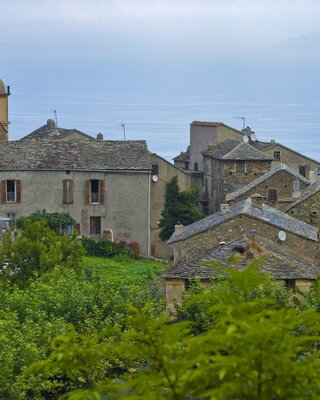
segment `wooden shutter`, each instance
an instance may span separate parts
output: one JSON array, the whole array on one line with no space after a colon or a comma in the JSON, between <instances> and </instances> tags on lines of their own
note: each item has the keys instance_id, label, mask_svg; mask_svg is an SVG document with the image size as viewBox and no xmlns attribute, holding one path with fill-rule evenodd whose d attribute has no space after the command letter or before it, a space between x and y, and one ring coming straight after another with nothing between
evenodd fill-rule
<instances>
[{"instance_id":1,"label":"wooden shutter","mask_svg":"<svg viewBox=\"0 0 320 400\"><path fill-rule=\"evenodd\" d=\"M75 225L75 229L79 235L81 232L81 228L80 223L76 223Z\"/></svg>"},{"instance_id":2,"label":"wooden shutter","mask_svg":"<svg viewBox=\"0 0 320 400\"><path fill-rule=\"evenodd\" d=\"M90 180L86 180L85 185L85 204L88 205L90 204Z\"/></svg>"},{"instance_id":3,"label":"wooden shutter","mask_svg":"<svg viewBox=\"0 0 320 400\"><path fill-rule=\"evenodd\" d=\"M73 180L63 180L63 203L68 204L69 204L73 203Z\"/></svg>"},{"instance_id":4,"label":"wooden shutter","mask_svg":"<svg viewBox=\"0 0 320 400\"><path fill-rule=\"evenodd\" d=\"M6 203L7 202L6 199L6 180L2 180L1 183L1 199L2 203Z\"/></svg>"},{"instance_id":5,"label":"wooden shutter","mask_svg":"<svg viewBox=\"0 0 320 400\"><path fill-rule=\"evenodd\" d=\"M105 190L104 184L104 180L100 180L99 183L99 202L100 204L104 204Z\"/></svg>"},{"instance_id":6,"label":"wooden shutter","mask_svg":"<svg viewBox=\"0 0 320 400\"><path fill-rule=\"evenodd\" d=\"M21 180L16 180L16 203L21 203Z\"/></svg>"}]
</instances>

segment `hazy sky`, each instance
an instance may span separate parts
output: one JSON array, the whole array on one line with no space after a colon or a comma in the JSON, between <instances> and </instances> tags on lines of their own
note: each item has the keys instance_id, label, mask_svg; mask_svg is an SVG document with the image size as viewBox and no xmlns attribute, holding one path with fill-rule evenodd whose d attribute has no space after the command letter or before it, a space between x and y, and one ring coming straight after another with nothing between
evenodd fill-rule
<instances>
[{"instance_id":1,"label":"hazy sky","mask_svg":"<svg viewBox=\"0 0 320 400\"><path fill-rule=\"evenodd\" d=\"M244 51L264 48L293 37L298 36L319 30L320 12L320 0L62 0L1 0L1 9L0 40L2 49L10 58L33 57L70 57L82 59L89 57L99 57L106 59L141 57L145 59L166 56L178 57L193 54L213 57L213 52L234 52L240 54Z\"/></svg>"}]
</instances>

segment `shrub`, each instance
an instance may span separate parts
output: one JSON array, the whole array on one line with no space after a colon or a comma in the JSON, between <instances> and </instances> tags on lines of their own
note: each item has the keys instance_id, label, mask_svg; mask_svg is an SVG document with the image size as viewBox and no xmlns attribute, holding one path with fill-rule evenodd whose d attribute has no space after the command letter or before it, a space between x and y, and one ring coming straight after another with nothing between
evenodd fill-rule
<instances>
[{"instance_id":1,"label":"shrub","mask_svg":"<svg viewBox=\"0 0 320 400\"><path fill-rule=\"evenodd\" d=\"M95 241L92 239L84 236L81 240L83 246L86 251L87 255L91 256L106 257L113 257L117 255L123 255L128 257L132 257L133 253L131 250L124 242L120 243L113 242L103 237L98 240L100 241Z\"/></svg>"}]
</instances>

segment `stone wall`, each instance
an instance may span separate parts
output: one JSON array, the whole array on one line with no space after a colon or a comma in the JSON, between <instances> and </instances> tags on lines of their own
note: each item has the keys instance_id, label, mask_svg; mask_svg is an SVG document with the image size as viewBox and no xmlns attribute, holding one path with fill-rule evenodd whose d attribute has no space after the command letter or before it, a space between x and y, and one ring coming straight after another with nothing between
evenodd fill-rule
<instances>
[{"instance_id":1,"label":"stone wall","mask_svg":"<svg viewBox=\"0 0 320 400\"><path fill-rule=\"evenodd\" d=\"M231 205L236 203L244 199L248 198L255 193L259 193L263 198L263 202L275 208L282 209L290 203L297 199L297 192L294 197L294 188L298 187L300 192L304 190L308 185L306 182L301 181L286 171L284 170L278 172L254 187L250 190L237 197L237 198L227 202ZM268 200L268 193L269 189L277 189L278 199L274 201Z\"/></svg>"},{"instance_id":2,"label":"stone wall","mask_svg":"<svg viewBox=\"0 0 320 400\"><path fill-rule=\"evenodd\" d=\"M176 242L172 244L174 251L174 264L185 257L193 258L201 255L206 251L218 246L220 242L228 242L246 234L248 237L253 230L258 235L267 238L271 240L278 241L278 234L281 229L269 224L245 215L241 215L216 227L203 232L181 241ZM317 257L318 243L301 237L286 231L287 238L281 245L290 250L298 255L302 254L312 261Z\"/></svg>"},{"instance_id":3,"label":"stone wall","mask_svg":"<svg viewBox=\"0 0 320 400\"><path fill-rule=\"evenodd\" d=\"M320 192L318 192L313 195L299 203L287 212L290 215L305 222L315 226L320 229Z\"/></svg>"}]
</instances>

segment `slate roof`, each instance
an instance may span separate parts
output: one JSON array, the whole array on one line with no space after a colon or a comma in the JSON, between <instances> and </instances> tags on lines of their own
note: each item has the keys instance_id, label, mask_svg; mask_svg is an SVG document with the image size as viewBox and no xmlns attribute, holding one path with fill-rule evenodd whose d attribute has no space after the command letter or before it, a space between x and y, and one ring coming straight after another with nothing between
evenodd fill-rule
<instances>
[{"instance_id":1,"label":"slate roof","mask_svg":"<svg viewBox=\"0 0 320 400\"><path fill-rule=\"evenodd\" d=\"M287 206L284 211L286 212L292 209L297 205L301 203L317 193L318 192L320 191L320 183L319 181L315 181L317 182L313 182L308 188L306 188L296 201Z\"/></svg>"},{"instance_id":2,"label":"slate roof","mask_svg":"<svg viewBox=\"0 0 320 400\"><path fill-rule=\"evenodd\" d=\"M197 277L204 280L212 279L218 273L214 268L207 266L201 266L201 263L206 260L210 260L226 266L241 270L245 268L252 258L247 258L249 251L255 258L264 256L264 260L261 266L262 271L270 274L276 279L316 279L320 272L320 268L307 259L298 257L280 244L262 237L256 236L256 246L252 245L246 237L238 238L224 245L205 252L199 257L182 259L177 265L170 268L165 272L164 277L168 279L179 278L185 279ZM245 251L236 265L230 264L230 258L235 252L236 248L243 248Z\"/></svg>"},{"instance_id":3,"label":"slate roof","mask_svg":"<svg viewBox=\"0 0 320 400\"><path fill-rule=\"evenodd\" d=\"M150 157L147 147L146 141L99 141L95 140L91 141L83 140L25 140L21 141L11 141L0 144L0 171L20 170L151 170Z\"/></svg>"},{"instance_id":4,"label":"slate roof","mask_svg":"<svg viewBox=\"0 0 320 400\"><path fill-rule=\"evenodd\" d=\"M85 139L95 140L96 139L89 135L76 129L69 129L57 127L53 120L48 120L47 123L19 140L34 139L61 139L65 138L69 135L75 133L81 136Z\"/></svg>"},{"instance_id":5,"label":"slate roof","mask_svg":"<svg viewBox=\"0 0 320 400\"><path fill-rule=\"evenodd\" d=\"M308 185L311 183L308 180L298 173L286 165L284 164L280 164L274 168L264 174L248 184L243 186L239 189L226 195L226 200L227 202L235 199L247 192L253 189L274 175L280 172L284 171Z\"/></svg>"},{"instance_id":6,"label":"slate roof","mask_svg":"<svg viewBox=\"0 0 320 400\"><path fill-rule=\"evenodd\" d=\"M184 227L180 235L176 236L174 233L167 242L169 244L189 238L213 228L214 228L227 221L231 220L240 215L245 215L276 227L304 238L314 241L318 241L318 228L303 222L269 206L263 204L262 208L258 208L252 204L251 198L248 198L237 203L230 207L230 211L222 214L218 212Z\"/></svg>"},{"instance_id":7,"label":"slate roof","mask_svg":"<svg viewBox=\"0 0 320 400\"><path fill-rule=\"evenodd\" d=\"M181 151L179 155L172 159L175 161L189 162L190 160L190 146L188 146L187 150L184 152Z\"/></svg>"},{"instance_id":8,"label":"slate roof","mask_svg":"<svg viewBox=\"0 0 320 400\"><path fill-rule=\"evenodd\" d=\"M233 139L228 139L223 142L216 145L212 145L207 148L202 154L216 159L227 160L268 160L272 161L274 159L272 157L264 153L247 143Z\"/></svg>"}]
</instances>

